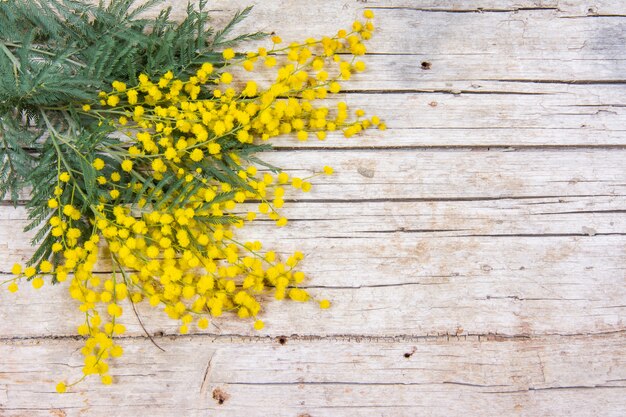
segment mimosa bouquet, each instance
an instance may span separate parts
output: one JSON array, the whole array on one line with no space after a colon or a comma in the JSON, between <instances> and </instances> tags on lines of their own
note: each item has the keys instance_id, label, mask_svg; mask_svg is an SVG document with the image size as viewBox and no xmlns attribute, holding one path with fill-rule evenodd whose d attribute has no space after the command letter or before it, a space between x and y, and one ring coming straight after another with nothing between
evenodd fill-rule
<instances>
[{"instance_id":1,"label":"mimosa bouquet","mask_svg":"<svg viewBox=\"0 0 626 417\"><path fill-rule=\"evenodd\" d=\"M251 12L249 8L238 13L220 30L211 29L205 1L187 9L186 19L176 23L166 8L151 20L141 17L160 0L138 5L132 0L113 0L107 5L92 5L72 0L0 1L0 194L17 203L26 192L30 223L26 230L36 230L32 258L14 265L11 278L3 283L13 293L26 282L38 289L46 282L66 285L83 319L76 331L85 338L83 377L56 385L59 393L93 373L110 385L109 360L124 353L115 338L126 331L122 319L137 303L146 302L180 322L180 333L207 328L214 317L249 319L256 330L263 329L262 304L273 298L306 302L314 298L299 286L307 275L297 267L304 256L300 251L284 258L245 237L245 226L259 218L272 220L280 228L289 221L279 212L289 192L310 192L315 175L332 175L333 168L325 166L308 178L296 177L263 161L258 154L270 150L272 138L287 134L296 141L325 140L328 132L341 132L348 138L368 128L386 129L377 117L366 118L362 109L351 113L344 102L324 100L341 91L341 82L364 70L365 41L373 35L372 12L368 10L351 28L326 37L286 44L277 36L255 33L231 36L234 27ZM264 45L247 53L231 49L238 43L265 40ZM93 271L97 264L106 264L111 273L104 276ZM328 300L316 299L322 309L331 306Z\"/></svg>"}]
</instances>

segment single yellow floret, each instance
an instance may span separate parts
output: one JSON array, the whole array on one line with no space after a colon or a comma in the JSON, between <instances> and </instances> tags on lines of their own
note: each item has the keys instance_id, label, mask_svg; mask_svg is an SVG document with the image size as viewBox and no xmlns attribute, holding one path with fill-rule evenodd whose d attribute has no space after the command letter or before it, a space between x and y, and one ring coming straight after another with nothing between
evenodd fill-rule
<instances>
[{"instance_id":1,"label":"single yellow floret","mask_svg":"<svg viewBox=\"0 0 626 417\"><path fill-rule=\"evenodd\" d=\"M105 164L105 162L100 158L95 158L92 164L93 166L96 170L100 170L104 168Z\"/></svg>"},{"instance_id":2,"label":"single yellow floret","mask_svg":"<svg viewBox=\"0 0 626 417\"><path fill-rule=\"evenodd\" d=\"M233 78L232 74L227 72L223 72L220 78L220 81L224 84L229 84L232 82Z\"/></svg>"},{"instance_id":3,"label":"single yellow floret","mask_svg":"<svg viewBox=\"0 0 626 417\"><path fill-rule=\"evenodd\" d=\"M47 273L52 271L53 266L49 261L45 260L41 262L41 263L39 266L40 271L44 273Z\"/></svg>"},{"instance_id":4,"label":"single yellow floret","mask_svg":"<svg viewBox=\"0 0 626 417\"><path fill-rule=\"evenodd\" d=\"M44 280L40 277L36 277L31 281L33 288L37 289L41 288L44 284Z\"/></svg>"},{"instance_id":5,"label":"single yellow floret","mask_svg":"<svg viewBox=\"0 0 626 417\"><path fill-rule=\"evenodd\" d=\"M235 53L233 49L230 48L223 51L223 55L224 59L229 60L234 58L235 57Z\"/></svg>"},{"instance_id":6,"label":"single yellow floret","mask_svg":"<svg viewBox=\"0 0 626 417\"><path fill-rule=\"evenodd\" d=\"M120 98L117 96L110 96L107 100L106 102L109 106L114 107L118 104L119 104Z\"/></svg>"},{"instance_id":7,"label":"single yellow floret","mask_svg":"<svg viewBox=\"0 0 626 417\"><path fill-rule=\"evenodd\" d=\"M190 157L193 161L197 162L201 161L204 157L203 151L197 148L191 152Z\"/></svg>"},{"instance_id":8,"label":"single yellow floret","mask_svg":"<svg viewBox=\"0 0 626 417\"><path fill-rule=\"evenodd\" d=\"M110 353L112 357L118 357L122 356L123 352L123 348L122 347L118 345L114 345L110 350Z\"/></svg>"},{"instance_id":9,"label":"single yellow floret","mask_svg":"<svg viewBox=\"0 0 626 417\"><path fill-rule=\"evenodd\" d=\"M216 143L210 143L208 147L209 153L213 155L219 154L221 150L221 148L220 144Z\"/></svg>"},{"instance_id":10,"label":"single yellow floret","mask_svg":"<svg viewBox=\"0 0 626 417\"><path fill-rule=\"evenodd\" d=\"M132 170L133 166L133 162L127 159L128 160L124 160L121 165L122 170L126 172L130 172Z\"/></svg>"}]
</instances>

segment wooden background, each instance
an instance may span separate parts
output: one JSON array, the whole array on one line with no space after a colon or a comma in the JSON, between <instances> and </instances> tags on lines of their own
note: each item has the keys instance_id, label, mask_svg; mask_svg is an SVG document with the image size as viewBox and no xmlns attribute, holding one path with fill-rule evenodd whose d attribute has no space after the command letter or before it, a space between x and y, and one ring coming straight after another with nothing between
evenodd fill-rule
<instances>
[{"instance_id":1,"label":"wooden background","mask_svg":"<svg viewBox=\"0 0 626 417\"><path fill-rule=\"evenodd\" d=\"M257 4L244 28L276 31L287 41L331 33L350 24L367 7L375 11L378 30L369 47L368 71L346 85L345 101L387 119L389 131L346 140L335 136L323 143L280 140L278 150L266 158L301 175L327 164L336 168L337 176L316 179L314 191L286 204L285 213L294 220L283 230L259 223L248 232L284 253L299 248L308 255L303 268L310 273L311 292L333 299L334 308L323 312L313 305L271 303L265 313L266 329L256 333L248 324L222 320L206 334L177 335L177 324L149 308L139 309L146 325L166 352L158 351L147 339L131 314L125 319L130 333L120 341L127 354L115 362L115 386L103 387L94 378L64 396L54 393L55 382L66 375L80 375L81 357L74 326L81 320L64 286L35 291L24 287L16 296L0 291L0 416L247 416L329 417L340 416L626 416L626 5L623 1L577 0L337 0L277 1L212 1L218 23L234 10L253 2ZM26 258L32 251L23 233L24 209L0 206L0 280L6 277L12 263ZM184 5L171 0L180 16Z\"/></svg>"}]
</instances>

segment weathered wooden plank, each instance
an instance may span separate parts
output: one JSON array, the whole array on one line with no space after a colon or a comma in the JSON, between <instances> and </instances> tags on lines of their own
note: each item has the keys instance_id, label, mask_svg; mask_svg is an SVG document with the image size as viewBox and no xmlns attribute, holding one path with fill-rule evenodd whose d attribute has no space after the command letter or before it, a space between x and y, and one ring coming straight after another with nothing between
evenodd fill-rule
<instances>
[{"instance_id":1,"label":"weathered wooden plank","mask_svg":"<svg viewBox=\"0 0 626 417\"><path fill-rule=\"evenodd\" d=\"M565 97L574 97L568 93L551 95L479 94L404 93L376 94L351 94L338 97L348 103L353 109L362 108L370 115L378 115L389 124L388 132L369 132L362 136L346 139L339 133L330 135L326 141L311 140L303 144L292 137L281 137L271 140L276 146L301 147L351 147L436 146L502 146L506 147L525 146L561 145L568 146L625 145L626 136L623 130L626 112L619 103L623 98L610 99L596 95L597 102L588 98L593 91L602 92L586 87L577 86L582 88L572 101ZM614 95L626 89L613 88Z\"/></svg>"},{"instance_id":2,"label":"weathered wooden plank","mask_svg":"<svg viewBox=\"0 0 626 417\"><path fill-rule=\"evenodd\" d=\"M596 0L592 2L582 3L578 0L448 0L444 2L437 0L370 0L366 2L358 1L350 2L330 1L323 3L328 6L326 13L335 8L350 12L367 8L374 9L411 9L424 12L437 12L454 14L463 13L474 13L478 14L493 13L502 13L517 14L532 11L543 11L557 15L564 15L574 17L595 17L599 15L616 15L623 14L624 6L618 2L610 0ZM238 9L254 3L256 10L264 6L264 2L257 0L252 1L236 0L228 1L220 0L212 3L214 11L225 12ZM184 11L184 5L173 3L174 13L183 15Z\"/></svg>"},{"instance_id":3,"label":"weathered wooden plank","mask_svg":"<svg viewBox=\"0 0 626 417\"><path fill-rule=\"evenodd\" d=\"M312 251L301 268L309 273L312 295L332 299L332 310L321 311L313 304L269 301L262 316L267 324L264 334L375 335L483 334L493 332L510 335L592 333L624 330L625 305L625 238L612 236L579 238L480 238L447 240L398 236L388 239L324 239L289 241L282 244ZM51 334L75 335L75 327L82 319L64 286L45 287L45 296L26 285L16 295L0 292L0 336L27 337ZM150 332L178 333L178 324L147 305L140 305L138 311ZM241 322L225 316L209 332L225 334L255 334L250 322ZM124 321L130 334L143 334L130 308L126 304Z\"/></svg>"},{"instance_id":4,"label":"weathered wooden plank","mask_svg":"<svg viewBox=\"0 0 626 417\"><path fill-rule=\"evenodd\" d=\"M390 127L399 129L416 128L516 128L525 129L532 128L589 129L622 130L625 111L619 104L626 96L626 88L612 87L592 88L588 86L569 86L561 89L562 93L551 94L546 88L546 94L487 94L483 95L461 94L415 93L375 95L376 94L350 95L345 97L345 101L354 108L362 107L370 114L377 114L382 118L388 120ZM445 119L441 119L441 114L446 114ZM592 96L592 91L598 94Z\"/></svg>"},{"instance_id":5,"label":"weathered wooden plank","mask_svg":"<svg viewBox=\"0 0 626 417\"><path fill-rule=\"evenodd\" d=\"M468 0L450 0L443 2L435 0L371 0L363 7L411 8L428 12L471 13L518 13L530 10L542 11L555 11L557 15L565 15L573 17L591 17L601 15L616 15L623 14L624 6L618 2L607 0L594 1L589 3L576 0L540 0L518 1L504 1L498 0L494 1L482 0L478 1Z\"/></svg>"},{"instance_id":6,"label":"weathered wooden plank","mask_svg":"<svg viewBox=\"0 0 626 417\"><path fill-rule=\"evenodd\" d=\"M470 238L508 238L577 237L626 234L626 219L622 214L626 197L622 196L594 197L566 197L510 198L477 200L417 201L306 202L288 202L281 211L292 221L288 227L277 229L272 221L259 220L252 225L248 225L240 235L243 239L258 239L280 247L287 242L302 241L309 249L314 249L309 241L313 239L330 239L365 238L383 242L403 235L423 239L453 242L462 242ZM0 208L0 271L7 272L15 261L24 262L34 250L29 242L35 232L20 233L28 223L25 207L14 208L5 206ZM245 204L245 208L255 211L255 204Z\"/></svg>"},{"instance_id":7,"label":"weathered wooden plank","mask_svg":"<svg viewBox=\"0 0 626 417\"><path fill-rule=\"evenodd\" d=\"M371 151L328 151L323 154L301 151L268 153L264 159L287 170L295 175L306 176L312 174L321 163L333 166L338 174L334 177L317 179L314 192L297 198L301 200L316 199L342 200L361 199L388 199L421 198L429 199L464 198L490 198L542 196L611 195L621 195L625 185L624 178L623 151L605 150L525 152L491 152L461 151L441 152L400 150Z\"/></svg>"},{"instance_id":8,"label":"weathered wooden plank","mask_svg":"<svg viewBox=\"0 0 626 417\"><path fill-rule=\"evenodd\" d=\"M323 176L313 179L314 187L310 193L290 192L286 198L301 201L329 201L346 202L359 201L404 200L409 202L418 200L431 201L439 200L559 197L623 196L626 185L626 172L623 163L626 150L614 149L527 150L452 149L443 151L424 149L330 149L323 152L313 152L309 150L285 150L265 153L260 156L267 162L280 167L294 176L305 178L320 172L324 165L330 165L336 170L332 177Z\"/></svg>"},{"instance_id":9,"label":"weathered wooden plank","mask_svg":"<svg viewBox=\"0 0 626 417\"><path fill-rule=\"evenodd\" d=\"M329 149L321 152L306 150L285 150L260 154L263 160L280 167L292 175L306 178L320 172L324 165L331 165L337 173L330 177L315 177L313 191L309 193L294 192L288 194L288 199L323 201L328 200L350 202L356 200L365 201L396 200L444 200L537 197L623 196L626 185L626 171L623 165L625 149L572 149L565 151L549 149L538 151L533 149L513 151L506 149L451 149L442 151L426 149L349 149ZM345 139L354 144L360 143L358 138Z\"/></svg>"},{"instance_id":10,"label":"weathered wooden plank","mask_svg":"<svg viewBox=\"0 0 626 417\"><path fill-rule=\"evenodd\" d=\"M401 146L525 146L559 145L570 146L626 145L626 138L623 127L626 123L626 109L620 104L626 100L626 89L619 86L594 87L578 85L549 88L539 84L528 94L510 84L499 84L492 89L502 89L489 94L482 86L471 81L407 81L407 92L378 93L393 82L368 74L363 76L369 92L360 91L355 93L338 95L335 99L345 101L354 110L362 108L370 115L377 115L387 122L389 131L383 133L373 132L347 140L339 133L330 135L326 141L311 140L303 143L290 136L274 138L271 143L280 147L342 147L357 146L378 147Z\"/></svg>"},{"instance_id":11,"label":"weathered wooden plank","mask_svg":"<svg viewBox=\"0 0 626 417\"><path fill-rule=\"evenodd\" d=\"M426 237L450 237L536 235L588 235L626 233L626 216L622 216L626 195L607 196L539 197L518 198L514 197L462 199L412 199L409 194L405 200L365 200L352 202L336 201L288 201L279 211L290 219L291 226L277 231L272 220L260 218L243 230L253 230L253 235L279 233L282 238L295 238L305 235L309 238L320 237L375 237L381 234L408 233L420 233ZM12 237L28 224L28 214L25 206L0 206L0 241L22 251L30 246L26 243L34 235L33 231L24 234L20 242L12 241ZM246 203L233 213L243 215L258 208L256 203ZM0 272L5 264L0 261ZM291 194L296 198L302 194Z\"/></svg>"},{"instance_id":12,"label":"weathered wooden plank","mask_svg":"<svg viewBox=\"0 0 626 417\"><path fill-rule=\"evenodd\" d=\"M583 56L569 60L544 57L517 58L513 56L493 55L484 56L476 55L448 54L399 55L391 61L388 55L373 52L358 59L366 63L366 71L352 76L349 80L342 80L343 89L353 92L372 90L377 93L402 92L434 92L452 94L511 94L513 99L515 95L559 95L566 102L578 99L584 102L615 98L625 88L620 69L623 65L620 60L587 59ZM253 78L261 83L274 80L276 76L276 68L269 69L258 63L253 72L247 72L236 66L230 69L236 76L234 85L239 85L236 80ZM595 94L588 94L591 89Z\"/></svg>"},{"instance_id":13,"label":"weathered wooden plank","mask_svg":"<svg viewBox=\"0 0 626 417\"><path fill-rule=\"evenodd\" d=\"M626 364L622 353L626 347L623 333L614 335L558 337L507 340L470 337L384 340L346 339L308 339L286 338L282 346L277 339L254 339L195 337L161 338L157 341L166 351L161 353L145 339L121 340L127 354L116 361L113 373L118 383L110 387L101 387L97 381L89 380L76 387L76 391L63 395L54 394L54 385L60 378L80 372L79 341L46 339L0 343L2 378L0 386L0 412L2 416L109 416L113 403L115 416L153 415L218 416L397 416L411 415L436 416L466 415L470 409L486 416L521 415L621 416L626 406L625 395Z\"/></svg>"},{"instance_id":14,"label":"weathered wooden plank","mask_svg":"<svg viewBox=\"0 0 626 417\"><path fill-rule=\"evenodd\" d=\"M298 40L308 36L319 36L333 34L340 28L349 26L355 18L360 18L363 9L370 8L377 12L376 21L379 33L371 41L371 49L379 53L422 54L426 51L436 51L441 54L508 54L512 52L518 57L531 56L539 54L556 56L567 59L585 54L588 58L619 59L625 57L619 34L624 25L617 16L606 16L624 14L624 6L603 4L583 5L578 2L561 2L565 10L555 10L553 5L526 6L521 2L507 2L502 6L493 6L493 2L474 2L464 13L463 4L459 7L444 5L432 6L432 2L376 2L365 4L358 1L347 2L337 0L324 2L291 2L287 8L280 2L261 2L227 1L215 2L211 5L217 12L215 21L218 25L227 20L227 13L244 7L249 4L255 4L253 18L239 27L238 32L254 30L277 31L287 41ZM183 17L186 4L180 3L173 10L173 16ZM306 22L306 26L284 25L285 21ZM319 17L332 15L332 19Z\"/></svg>"}]
</instances>

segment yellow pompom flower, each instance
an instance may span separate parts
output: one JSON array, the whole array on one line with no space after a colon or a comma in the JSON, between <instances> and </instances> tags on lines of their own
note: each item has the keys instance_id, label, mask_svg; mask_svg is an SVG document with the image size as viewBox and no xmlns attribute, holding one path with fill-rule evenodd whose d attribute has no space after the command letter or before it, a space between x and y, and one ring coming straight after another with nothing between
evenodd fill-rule
<instances>
[{"instance_id":1,"label":"yellow pompom flower","mask_svg":"<svg viewBox=\"0 0 626 417\"><path fill-rule=\"evenodd\" d=\"M284 184L288 182L289 180L289 175L285 172L280 172L278 176L278 181L280 184Z\"/></svg>"},{"instance_id":2,"label":"yellow pompom flower","mask_svg":"<svg viewBox=\"0 0 626 417\"><path fill-rule=\"evenodd\" d=\"M308 300L310 298L309 297L308 293L304 290L297 288L294 288L290 289L288 294L291 299L295 301L303 302Z\"/></svg>"},{"instance_id":3,"label":"yellow pompom flower","mask_svg":"<svg viewBox=\"0 0 626 417\"><path fill-rule=\"evenodd\" d=\"M65 393L67 389L67 387L65 383L63 382L59 382L56 386L56 392L59 393Z\"/></svg>"},{"instance_id":4,"label":"yellow pompom flower","mask_svg":"<svg viewBox=\"0 0 626 417\"><path fill-rule=\"evenodd\" d=\"M64 172L59 175L59 180L62 182L68 182L70 179L71 178L69 173L68 172Z\"/></svg>"},{"instance_id":5,"label":"yellow pompom flower","mask_svg":"<svg viewBox=\"0 0 626 417\"><path fill-rule=\"evenodd\" d=\"M191 152L190 157L193 161L197 162L201 161L204 157L204 153L200 149L196 148Z\"/></svg>"},{"instance_id":6,"label":"yellow pompom flower","mask_svg":"<svg viewBox=\"0 0 626 417\"><path fill-rule=\"evenodd\" d=\"M11 273L14 275L20 275L22 272L22 267L20 264L16 263L12 266Z\"/></svg>"},{"instance_id":7,"label":"yellow pompom flower","mask_svg":"<svg viewBox=\"0 0 626 417\"><path fill-rule=\"evenodd\" d=\"M129 172L133 169L133 162L130 160L126 159L121 164L122 171Z\"/></svg>"},{"instance_id":8,"label":"yellow pompom flower","mask_svg":"<svg viewBox=\"0 0 626 417\"><path fill-rule=\"evenodd\" d=\"M258 331L262 330L265 326L264 322L260 320L256 320L254 323L254 329Z\"/></svg>"},{"instance_id":9,"label":"yellow pompom flower","mask_svg":"<svg viewBox=\"0 0 626 417\"><path fill-rule=\"evenodd\" d=\"M39 266L39 270L44 273L48 273L52 271L53 266L49 261L45 260L41 262Z\"/></svg>"},{"instance_id":10,"label":"yellow pompom flower","mask_svg":"<svg viewBox=\"0 0 626 417\"><path fill-rule=\"evenodd\" d=\"M209 143L208 149L210 154L213 155L219 154L221 150L221 145L217 143L211 143L210 145Z\"/></svg>"},{"instance_id":11,"label":"yellow pompom flower","mask_svg":"<svg viewBox=\"0 0 626 417\"><path fill-rule=\"evenodd\" d=\"M105 163L101 158L97 158L93 160L92 166L97 170L101 170L105 167Z\"/></svg>"},{"instance_id":12,"label":"yellow pompom flower","mask_svg":"<svg viewBox=\"0 0 626 417\"><path fill-rule=\"evenodd\" d=\"M229 84L232 82L233 78L232 74L227 72L224 72L220 77L220 81L224 84Z\"/></svg>"},{"instance_id":13,"label":"yellow pompom flower","mask_svg":"<svg viewBox=\"0 0 626 417\"><path fill-rule=\"evenodd\" d=\"M41 288L44 284L44 280L40 277L36 277L31 281L33 288L37 289Z\"/></svg>"},{"instance_id":14,"label":"yellow pompom flower","mask_svg":"<svg viewBox=\"0 0 626 417\"><path fill-rule=\"evenodd\" d=\"M138 92L135 90L130 90L126 92L129 104L133 105L137 103L138 99Z\"/></svg>"},{"instance_id":15,"label":"yellow pompom flower","mask_svg":"<svg viewBox=\"0 0 626 417\"><path fill-rule=\"evenodd\" d=\"M267 213L270 211L270 206L266 203L260 203L258 207L259 212L262 213L266 214Z\"/></svg>"},{"instance_id":16,"label":"yellow pompom flower","mask_svg":"<svg viewBox=\"0 0 626 417\"><path fill-rule=\"evenodd\" d=\"M224 50L222 54L223 54L224 59L229 60L234 58L235 57L235 53L234 50L229 48L229 49Z\"/></svg>"},{"instance_id":17,"label":"yellow pompom flower","mask_svg":"<svg viewBox=\"0 0 626 417\"><path fill-rule=\"evenodd\" d=\"M123 349L122 347L118 345L114 345L110 350L110 353L112 357L119 357L123 355Z\"/></svg>"},{"instance_id":18,"label":"yellow pompom flower","mask_svg":"<svg viewBox=\"0 0 626 417\"><path fill-rule=\"evenodd\" d=\"M122 82L118 81L114 81L112 84L112 87L118 92L122 92L126 91L126 84Z\"/></svg>"},{"instance_id":19,"label":"yellow pompom flower","mask_svg":"<svg viewBox=\"0 0 626 417\"><path fill-rule=\"evenodd\" d=\"M114 107L120 102L120 98L117 96L109 96L106 102L109 106Z\"/></svg>"}]
</instances>

